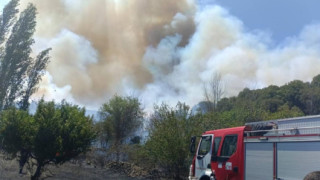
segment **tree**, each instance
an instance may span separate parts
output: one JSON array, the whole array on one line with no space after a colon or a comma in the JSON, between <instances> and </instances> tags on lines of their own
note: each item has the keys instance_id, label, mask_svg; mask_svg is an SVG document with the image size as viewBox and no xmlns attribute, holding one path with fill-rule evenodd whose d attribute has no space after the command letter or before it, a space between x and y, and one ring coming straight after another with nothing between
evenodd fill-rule
<instances>
[{"instance_id":1,"label":"tree","mask_svg":"<svg viewBox=\"0 0 320 180\"><path fill-rule=\"evenodd\" d=\"M33 117L31 116L25 111L18 110L14 108L11 108L2 112L0 115L0 139L2 144L2 148L7 151L10 155L16 156L21 150L30 151L33 147L34 138L36 134L38 128L36 123Z\"/></svg>"},{"instance_id":2,"label":"tree","mask_svg":"<svg viewBox=\"0 0 320 180\"><path fill-rule=\"evenodd\" d=\"M308 115L315 115L320 113L320 86L315 86L311 85L310 87L303 89L302 93L301 91L300 101L301 101L303 105L303 109L304 113Z\"/></svg>"},{"instance_id":3,"label":"tree","mask_svg":"<svg viewBox=\"0 0 320 180\"><path fill-rule=\"evenodd\" d=\"M320 87L320 73L319 75L315 76L312 81L311 84L312 87Z\"/></svg>"},{"instance_id":4,"label":"tree","mask_svg":"<svg viewBox=\"0 0 320 180\"><path fill-rule=\"evenodd\" d=\"M221 79L221 74L217 73L214 73L209 83L205 83L203 87L205 100L208 102L213 102L211 103L207 103L208 107L207 109L211 110L209 111L214 111L216 108L218 102L222 97L224 93L224 85Z\"/></svg>"},{"instance_id":5,"label":"tree","mask_svg":"<svg viewBox=\"0 0 320 180\"><path fill-rule=\"evenodd\" d=\"M30 56L32 51L31 47L34 42L33 35L35 31L36 21L36 7L30 3L25 10L21 12L19 18L17 18L18 11L17 7L19 3L19 0L11 0L5 8L4 7L3 13L0 19L0 71L0 110L13 106L20 100L22 99L21 105L23 106L23 109L27 109L29 104L28 99L35 90L44 69L45 69L48 62L48 55L49 49L46 50L40 53L36 60Z\"/></svg>"},{"instance_id":6,"label":"tree","mask_svg":"<svg viewBox=\"0 0 320 180\"><path fill-rule=\"evenodd\" d=\"M266 114L266 117L264 117L264 120L279 119L287 118L291 118L296 117L303 116L305 115L299 108L295 106L291 108L290 108L288 104L285 104L281 106L277 112L271 113Z\"/></svg>"},{"instance_id":7,"label":"tree","mask_svg":"<svg viewBox=\"0 0 320 180\"><path fill-rule=\"evenodd\" d=\"M120 159L121 147L128 138L133 135L142 124L143 111L141 109L139 100L137 98L129 97L123 97L116 95L109 101L101 106L100 111L104 122L105 132L107 132L108 136L107 138L112 142L112 147L115 149L117 161L121 160Z\"/></svg>"},{"instance_id":8,"label":"tree","mask_svg":"<svg viewBox=\"0 0 320 180\"><path fill-rule=\"evenodd\" d=\"M48 64L49 60L49 51L51 50L49 47L49 49L42 51L37 57L35 61L32 65L30 69L28 71L28 76L27 85L22 97L20 104L21 109L26 110L28 109L29 105L29 99L33 93L35 93L37 89L37 85L40 81L45 69Z\"/></svg>"},{"instance_id":9,"label":"tree","mask_svg":"<svg viewBox=\"0 0 320 180\"><path fill-rule=\"evenodd\" d=\"M16 14L18 13L18 9L17 8L19 0L12 0L4 7L3 12L0 16L0 45L5 41L6 37L10 30L10 28L15 21L16 19Z\"/></svg>"},{"instance_id":10,"label":"tree","mask_svg":"<svg viewBox=\"0 0 320 180\"><path fill-rule=\"evenodd\" d=\"M301 101L300 101L302 93L301 93L307 86L307 84L299 80L294 80L285 85L281 87L280 91L285 102L288 103L289 107L297 106L298 108L303 109L303 106Z\"/></svg>"},{"instance_id":11,"label":"tree","mask_svg":"<svg viewBox=\"0 0 320 180\"><path fill-rule=\"evenodd\" d=\"M95 132L93 129L93 123L91 118L85 116L85 109L83 108L63 102L58 105L53 102L45 102L42 99L39 103L35 116L30 115L25 111L13 109L4 110L1 114L0 119L1 130L0 128L0 140L3 144L3 149L13 156L16 156L18 152L24 152L24 156L18 156L20 162L21 164L22 160L26 161L30 158L34 159L37 162L35 171L31 178L33 180L39 179L43 169L48 163L52 162L58 165L63 163L78 155L87 151L95 137Z\"/></svg>"},{"instance_id":12,"label":"tree","mask_svg":"<svg viewBox=\"0 0 320 180\"><path fill-rule=\"evenodd\" d=\"M149 129L149 137L145 145L145 152L144 156L147 156L149 161L152 161L156 168L159 168L165 170L166 175L170 176L176 179L180 179L182 177L187 175L188 169L190 162L191 157L189 155L189 144L191 136L200 134L203 129L201 127L201 119L202 113L195 116L191 116L188 106L183 103L178 103L176 108L172 108L165 104L163 104L160 106L155 106L153 115L150 120L151 121Z\"/></svg>"},{"instance_id":13,"label":"tree","mask_svg":"<svg viewBox=\"0 0 320 180\"><path fill-rule=\"evenodd\" d=\"M96 141L101 148L106 147L107 147L108 141L109 140L108 137L110 137L109 131L106 131L105 125L103 124L106 124L102 121L97 121L99 122L95 122L94 127L97 134Z\"/></svg>"}]
</instances>

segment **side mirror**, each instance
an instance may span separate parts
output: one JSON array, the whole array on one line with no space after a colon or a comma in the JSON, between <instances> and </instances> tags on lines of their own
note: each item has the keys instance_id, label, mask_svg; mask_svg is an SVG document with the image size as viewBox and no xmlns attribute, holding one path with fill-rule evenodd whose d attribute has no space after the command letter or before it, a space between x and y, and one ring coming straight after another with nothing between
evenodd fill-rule
<instances>
[{"instance_id":1,"label":"side mirror","mask_svg":"<svg viewBox=\"0 0 320 180\"><path fill-rule=\"evenodd\" d=\"M193 155L195 152L195 148L196 136L192 136L194 137L191 137L190 150L190 151Z\"/></svg>"},{"instance_id":2,"label":"side mirror","mask_svg":"<svg viewBox=\"0 0 320 180\"><path fill-rule=\"evenodd\" d=\"M203 159L204 156L202 155L198 155L197 158L199 160Z\"/></svg>"}]
</instances>

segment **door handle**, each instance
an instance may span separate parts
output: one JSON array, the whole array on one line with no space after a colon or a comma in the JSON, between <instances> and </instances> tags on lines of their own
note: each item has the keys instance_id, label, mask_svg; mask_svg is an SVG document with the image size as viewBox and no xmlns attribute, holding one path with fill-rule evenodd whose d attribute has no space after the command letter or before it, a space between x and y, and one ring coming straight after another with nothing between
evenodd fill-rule
<instances>
[{"instance_id":1,"label":"door handle","mask_svg":"<svg viewBox=\"0 0 320 180\"><path fill-rule=\"evenodd\" d=\"M238 173L239 170L237 166L233 168L233 172Z\"/></svg>"}]
</instances>

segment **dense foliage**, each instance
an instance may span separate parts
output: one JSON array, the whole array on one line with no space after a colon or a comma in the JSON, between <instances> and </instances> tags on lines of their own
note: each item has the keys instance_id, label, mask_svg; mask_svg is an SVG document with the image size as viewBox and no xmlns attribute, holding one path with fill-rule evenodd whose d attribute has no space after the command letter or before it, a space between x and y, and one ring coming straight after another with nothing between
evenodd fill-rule
<instances>
[{"instance_id":1,"label":"dense foliage","mask_svg":"<svg viewBox=\"0 0 320 180\"><path fill-rule=\"evenodd\" d=\"M155 107L155 111L150 120L149 137L145 145L145 155L148 156L148 161L156 165L155 166L165 170L166 174L177 179L181 178L187 175L185 170L188 166L190 158L189 153L189 140L192 135L200 133L199 129L193 128L197 126L198 120L197 118L190 117L189 107L182 103L178 103L176 108L172 108L164 104Z\"/></svg>"},{"instance_id":2,"label":"dense foliage","mask_svg":"<svg viewBox=\"0 0 320 180\"><path fill-rule=\"evenodd\" d=\"M18 6L19 4L19 0L11 0L4 8L0 16L0 91L0 110L19 104L22 109L27 110L30 96L36 91L37 85L41 79L41 77L49 61L49 54L50 48L39 53L39 55L35 58L31 57L32 51L31 47L34 42L33 35L35 31L36 23L36 9L33 4L29 4L26 9L19 14Z\"/></svg>"},{"instance_id":3,"label":"dense foliage","mask_svg":"<svg viewBox=\"0 0 320 180\"><path fill-rule=\"evenodd\" d=\"M18 158L22 169L24 163L30 158L34 159L37 163L37 167L35 172L31 179L37 179L40 177L43 167L49 163L62 164L67 161L88 150L95 137L95 132L93 129L93 123L91 118L85 116L85 109L63 102L60 104L56 104L53 102L44 102L42 99L39 103L35 116L33 116L24 111L13 108L2 111L0 118L0 142L2 142L2 149L13 156L19 155Z\"/></svg>"},{"instance_id":4,"label":"dense foliage","mask_svg":"<svg viewBox=\"0 0 320 180\"><path fill-rule=\"evenodd\" d=\"M263 120L284 118L300 116L307 115L315 115L320 113L320 75L316 75L311 82L303 82L299 80L295 80L288 83L280 87L272 85L262 89L252 90L247 88L240 92L238 96L229 98L224 98L218 102L217 109L217 113L221 113L232 112L236 111L238 115L243 114L248 114L242 118L238 119L244 122L259 121Z\"/></svg>"},{"instance_id":5,"label":"dense foliage","mask_svg":"<svg viewBox=\"0 0 320 180\"><path fill-rule=\"evenodd\" d=\"M134 136L134 134L142 124L143 112L140 106L140 103L138 99L133 97L122 97L116 95L106 103L102 105L100 109L100 113L102 117L104 127L99 136L106 138L106 141L111 141L111 148L115 150L116 154L117 161L119 161L121 153L122 146L130 136Z\"/></svg>"}]
</instances>

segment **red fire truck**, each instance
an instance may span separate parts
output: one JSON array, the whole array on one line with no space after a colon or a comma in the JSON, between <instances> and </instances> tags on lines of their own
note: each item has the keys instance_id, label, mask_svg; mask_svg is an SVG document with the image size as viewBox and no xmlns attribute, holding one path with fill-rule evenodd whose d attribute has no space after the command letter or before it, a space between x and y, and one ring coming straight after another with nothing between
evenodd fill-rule
<instances>
[{"instance_id":1,"label":"red fire truck","mask_svg":"<svg viewBox=\"0 0 320 180\"><path fill-rule=\"evenodd\" d=\"M320 116L307 116L303 117L268 121L248 123L244 126L232 128L213 130L204 132L200 138L198 148L195 147L196 137L191 138L190 152L195 153L190 170L189 179L212 180L302 180L308 173L320 170Z\"/></svg>"}]
</instances>

